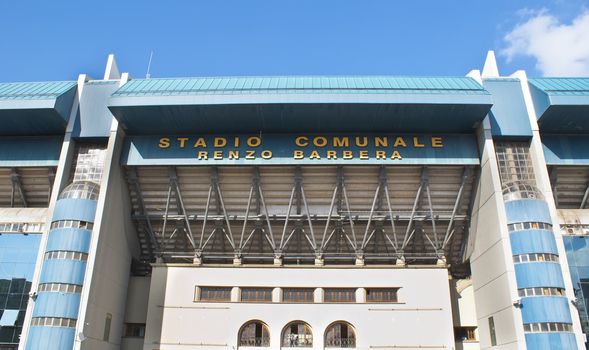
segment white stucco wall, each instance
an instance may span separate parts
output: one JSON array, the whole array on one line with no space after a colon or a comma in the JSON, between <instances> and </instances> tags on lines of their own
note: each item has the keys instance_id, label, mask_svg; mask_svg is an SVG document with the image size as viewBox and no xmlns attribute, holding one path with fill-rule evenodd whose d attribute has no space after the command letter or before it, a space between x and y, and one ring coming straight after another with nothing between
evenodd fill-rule
<instances>
[{"instance_id":1,"label":"white stucco wall","mask_svg":"<svg viewBox=\"0 0 589 350\"><path fill-rule=\"evenodd\" d=\"M521 313L513 305L513 301L518 298L517 289L506 218L502 195L501 186L493 141L491 135L488 117L479 131L479 140L481 155L481 164L479 184L473 205L469 244L470 260L480 344L481 349L491 348L491 339L489 327L489 318L493 317L495 326L497 346L492 349L520 349L525 347L525 341L521 319Z\"/></svg>"},{"instance_id":2,"label":"white stucco wall","mask_svg":"<svg viewBox=\"0 0 589 350\"><path fill-rule=\"evenodd\" d=\"M325 268L221 267L167 266L154 266L150 291L150 300L144 350L165 349L206 349L237 348L238 331L243 324L250 320L262 320L269 326L271 337L271 348L280 349L280 337L283 327L293 320L303 320L313 328L314 349L322 349L324 332L330 323L340 320L348 321L356 328L357 348L426 347L433 349L450 349L454 347L452 316L447 269L440 268ZM365 303L343 304L314 303L306 304L266 303L207 303L194 301L195 288L199 285L210 286L322 287L400 287L398 304L371 304Z\"/></svg>"},{"instance_id":3,"label":"white stucco wall","mask_svg":"<svg viewBox=\"0 0 589 350\"><path fill-rule=\"evenodd\" d=\"M450 283L451 296L453 308L454 327L475 327L475 332L476 340L465 340L463 341L457 340L455 344L456 350L476 350L480 349L478 330L478 322L475 307L474 288L472 284L472 280L466 279L461 280L451 280Z\"/></svg>"}]
</instances>

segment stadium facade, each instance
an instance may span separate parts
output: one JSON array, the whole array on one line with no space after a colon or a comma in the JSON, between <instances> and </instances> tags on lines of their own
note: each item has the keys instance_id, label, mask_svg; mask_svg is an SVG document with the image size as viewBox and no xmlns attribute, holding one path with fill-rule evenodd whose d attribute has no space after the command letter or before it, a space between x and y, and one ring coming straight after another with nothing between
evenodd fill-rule
<instances>
[{"instance_id":1,"label":"stadium facade","mask_svg":"<svg viewBox=\"0 0 589 350\"><path fill-rule=\"evenodd\" d=\"M81 74L76 82L0 83L0 349L31 350L107 349L144 350L223 349L263 350L291 348L334 349L584 349L589 325L587 312L589 293L589 166L589 78L528 78L523 70L501 77L491 51L483 68L461 77L338 76L334 77L248 77L133 79L119 72L113 56L109 56L103 80Z\"/></svg>"}]
</instances>

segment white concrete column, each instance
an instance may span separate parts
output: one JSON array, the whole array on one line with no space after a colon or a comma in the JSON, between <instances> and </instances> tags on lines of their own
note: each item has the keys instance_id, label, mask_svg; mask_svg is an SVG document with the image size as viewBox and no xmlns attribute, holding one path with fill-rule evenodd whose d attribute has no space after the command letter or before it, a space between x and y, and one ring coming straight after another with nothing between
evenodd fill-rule
<instances>
[{"instance_id":1,"label":"white concrete column","mask_svg":"<svg viewBox=\"0 0 589 350\"><path fill-rule=\"evenodd\" d=\"M356 302L359 303L366 303L366 289L364 288L357 288L356 291Z\"/></svg>"},{"instance_id":2,"label":"white concrete column","mask_svg":"<svg viewBox=\"0 0 589 350\"><path fill-rule=\"evenodd\" d=\"M201 288L198 286L195 287L194 301L200 301L201 299Z\"/></svg>"},{"instance_id":3,"label":"white concrete column","mask_svg":"<svg viewBox=\"0 0 589 350\"><path fill-rule=\"evenodd\" d=\"M231 291L231 302L240 302L241 300L241 289L238 287L233 287Z\"/></svg>"},{"instance_id":4,"label":"white concrete column","mask_svg":"<svg viewBox=\"0 0 589 350\"><path fill-rule=\"evenodd\" d=\"M511 76L519 78L529 119L533 134L530 144L530 156L533 166L536 179L536 185L543 194L548 205L553 226L553 232L560 258L559 261L564 282L567 297L571 300L575 300L574 290L567 259L562 233L559 227L559 218L546 163L541 136L537 120L537 116L533 102L528 81L527 75L525 71L517 71ZM570 309L574 332L577 340L577 344L580 349L585 346L584 341L585 336L581 326L577 308L571 303L569 309Z\"/></svg>"},{"instance_id":5,"label":"white concrete column","mask_svg":"<svg viewBox=\"0 0 589 350\"><path fill-rule=\"evenodd\" d=\"M283 299L282 294L282 288L274 288L272 292L272 302L277 303L281 303Z\"/></svg>"},{"instance_id":6,"label":"white concrete column","mask_svg":"<svg viewBox=\"0 0 589 350\"><path fill-rule=\"evenodd\" d=\"M314 291L314 303L323 303L324 301L324 292L323 288L316 288Z\"/></svg>"}]
</instances>

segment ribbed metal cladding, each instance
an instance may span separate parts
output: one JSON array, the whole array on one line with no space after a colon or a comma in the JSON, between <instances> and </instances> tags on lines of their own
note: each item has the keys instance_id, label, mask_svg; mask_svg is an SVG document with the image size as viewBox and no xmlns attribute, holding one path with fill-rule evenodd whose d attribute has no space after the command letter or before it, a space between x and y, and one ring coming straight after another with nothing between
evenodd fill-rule
<instances>
[{"instance_id":1,"label":"ribbed metal cladding","mask_svg":"<svg viewBox=\"0 0 589 350\"><path fill-rule=\"evenodd\" d=\"M340 77L320 76L296 76L282 77L207 77L152 79L132 79L113 94L114 97L125 96L160 96L205 94L216 93L231 94L265 92L263 93L282 92L331 93L361 92L366 93L400 93L404 91L428 93L485 94L489 94L484 88L473 79L466 77L423 77L359 76Z\"/></svg>"},{"instance_id":2,"label":"ribbed metal cladding","mask_svg":"<svg viewBox=\"0 0 589 350\"><path fill-rule=\"evenodd\" d=\"M71 89L76 85L76 81L56 81L54 82L29 82L7 83L0 83L0 100L21 99L44 99L55 98Z\"/></svg>"},{"instance_id":3,"label":"ribbed metal cladding","mask_svg":"<svg viewBox=\"0 0 589 350\"><path fill-rule=\"evenodd\" d=\"M552 224L548 206L541 193L536 187L535 175L529 153L529 144L525 142L496 142L497 157L503 188L503 196L511 242L515 268L517 286L519 290L538 289L564 289L562 270L554 250L556 243L552 230ZM543 327L554 333L571 332L572 322L567 296L556 293L546 293L549 295L539 295L532 293L525 293L521 298L522 317L529 347L535 348L535 332L541 332ZM552 337L550 349L571 349L569 338ZM567 326L549 328L552 323ZM527 243L522 237L527 237L531 240ZM522 250L527 253L522 255Z\"/></svg>"},{"instance_id":4,"label":"ribbed metal cladding","mask_svg":"<svg viewBox=\"0 0 589 350\"><path fill-rule=\"evenodd\" d=\"M574 78L560 77L558 78L536 78L528 80L530 83L545 92L552 95L589 95L589 78Z\"/></svg>"}]
</instances>

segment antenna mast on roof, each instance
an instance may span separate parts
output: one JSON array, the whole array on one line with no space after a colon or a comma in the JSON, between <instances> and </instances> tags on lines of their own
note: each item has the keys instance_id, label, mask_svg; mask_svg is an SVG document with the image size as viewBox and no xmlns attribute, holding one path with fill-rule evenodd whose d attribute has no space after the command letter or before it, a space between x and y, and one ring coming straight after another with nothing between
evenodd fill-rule
<instances>
[{"instance_id":1,"label":"antenna mast on roof","mask_svg":"<svg viewBox=\"0 0 589 350\"><path fill-rule=\"evenodd\" d=\"M150 56L147 69L146 75L146 79L150 79L150 68L152 60L153 54L153 49L150 54Z\"/></svg>"}]
</instances>

